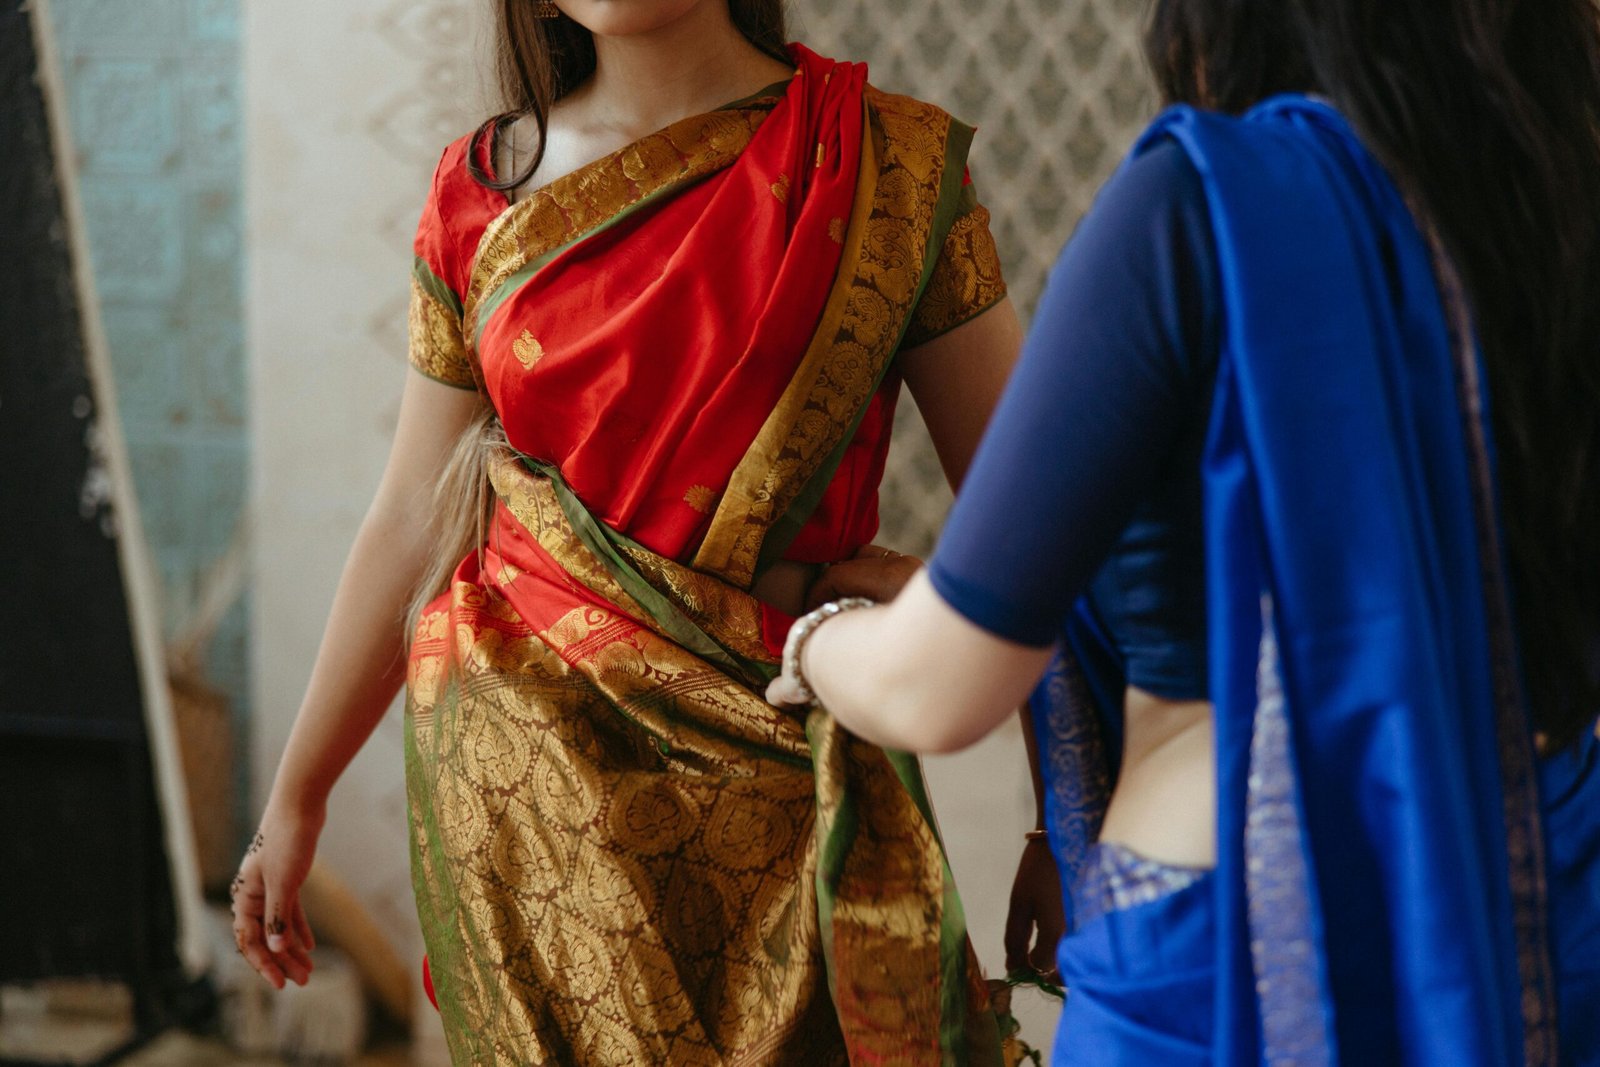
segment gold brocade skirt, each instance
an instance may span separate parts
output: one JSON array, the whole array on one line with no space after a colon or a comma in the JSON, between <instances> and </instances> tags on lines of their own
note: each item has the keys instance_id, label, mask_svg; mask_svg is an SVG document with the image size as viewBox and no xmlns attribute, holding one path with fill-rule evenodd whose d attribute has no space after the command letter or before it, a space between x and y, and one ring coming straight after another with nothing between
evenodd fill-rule
<instances>
[{"instance_id":1,"label":"gold brocade skirt","mask_svg":"<svg viewBox=\"0 0 1600 1067\"><path fill-rule=\"evenodd\" d=\"M915 763L853 739L819 711L807 718L768 705L760 693L772 658L759 638L760 605L728 584L626 545L622 567L586 547L546 479L508 462L494 471L501 505L490 552L463 564L450 591L428 608L415 635L409 670L406 755L415 892L452 1056L457 1064L999 1064L999 1037ZM729 661L713 663L682 644L684 618L729 652ZM678 614L666 625L654 598L664 597Z\"/></svg>"}]
</instances>

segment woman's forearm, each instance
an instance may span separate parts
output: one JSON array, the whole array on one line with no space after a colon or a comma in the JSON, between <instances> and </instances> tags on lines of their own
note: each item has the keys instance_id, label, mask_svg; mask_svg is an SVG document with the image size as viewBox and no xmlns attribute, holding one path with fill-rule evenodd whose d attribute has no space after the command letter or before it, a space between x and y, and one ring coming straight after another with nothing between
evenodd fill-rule
<instances>
[{"instance_id":1,"label":"woman's forearm","mask_svg":"<svg viewBox=\"0 0 1600 1067\"><path fill-rule=\"evenodd\" d=\"M1017 708L1048 664L1051 650L1019 645L994 636L973 625L943 602L924 574L917 575L891 605L845 614L818 627L803 650L802 669L819 702L855 734L882 746L917 752L950 752L975 742Z\"/></svg>"},{"instance_id":2,"label":"woman's forearm","mask_svg":"<svg viewBox=\"0 0 1600 1067\"><path fill-rule=\"evenodd\" d=\"M306 693L275 777L269 803L290 810L319 812L338 778L378 724L405 678L404 622L407 606L435 551L434 490L484 408L477 394L442 385L416 373L408 373L394 442L382 482L359 531L342 573Z\"/></svg>"},{"instance_id":3,"label":"woman's forearm","mask_svg":"<svg viewBox=\"0 0 1600 1067\"><path fill-rule=\"evenodd\" d=\"M404 510L376 503L360 529L342 574L303 703L297 716L275 778L269 804L304 810L321 810L336 781L381 720L405 678L404 617L412 593L428 561L430 546L426 522Z\"/></svg>"}]
</instances>

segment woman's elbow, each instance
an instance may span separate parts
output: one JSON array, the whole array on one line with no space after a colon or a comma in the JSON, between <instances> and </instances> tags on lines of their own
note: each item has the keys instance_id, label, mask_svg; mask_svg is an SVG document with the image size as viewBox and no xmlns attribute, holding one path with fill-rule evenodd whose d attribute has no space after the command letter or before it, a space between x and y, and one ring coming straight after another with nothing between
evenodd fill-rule
<instances>
[{"instance_id":1,"label":"woman's elbow","mask_svg":"<svg viewBox=\"0 0 1600 1067\"><path fill-rule=\"evenodd\" d=\"M892 724L888 746L919 754L938 755L954 753L971 746L984 737L991 727L982 711L946 692L940 692L930 687L902 686L885 696L884 719Z\"/></svg>"}]
</instances>

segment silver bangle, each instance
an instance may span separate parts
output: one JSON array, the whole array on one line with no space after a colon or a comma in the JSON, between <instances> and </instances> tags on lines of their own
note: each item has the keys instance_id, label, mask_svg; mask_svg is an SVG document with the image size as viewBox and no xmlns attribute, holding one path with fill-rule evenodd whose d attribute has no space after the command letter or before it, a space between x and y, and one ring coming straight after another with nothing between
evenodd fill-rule
<instances>
[{"instance_id":1,"label":"silver bangle","mask_svg":"<svg viewBox=\"0 0 1600 1067\"><path fill-rule=\"evenodd\" d=\"M794 683L805 703L816 703L817 696L806 679L801 666L801 658L806 644L816 629L826 620L848 611L877 606L873 600L860 597L848 597L825 604L797 620L788 633L783 653L782 664L783 673Z\"/></svg>"}]
</instances>

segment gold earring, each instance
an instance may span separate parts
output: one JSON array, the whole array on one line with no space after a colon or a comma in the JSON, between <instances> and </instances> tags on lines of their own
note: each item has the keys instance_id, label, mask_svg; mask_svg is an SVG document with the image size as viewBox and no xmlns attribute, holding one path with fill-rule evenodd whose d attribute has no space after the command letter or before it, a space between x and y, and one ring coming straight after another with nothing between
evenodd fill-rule
<instances>
[{"instance_id":1,"label":"gold earring","mask_svg":"<svg viewBox=\"0 0 1600 1067\"><path fill-rule=\"evenodd\" d=\"M534 16L543 19L555 19L560 17L562 13L554 0L537 0L534 4Z\"/></svg>"}]
</instances>

